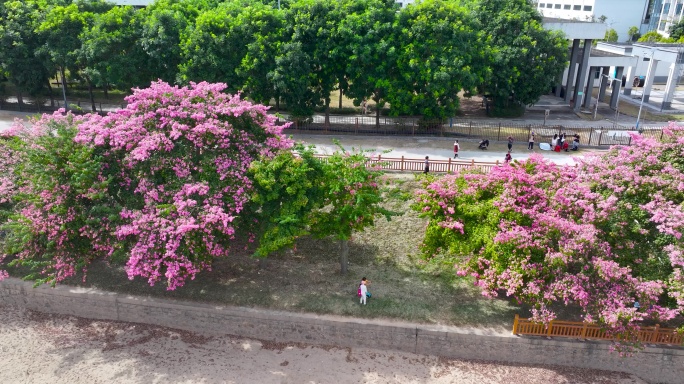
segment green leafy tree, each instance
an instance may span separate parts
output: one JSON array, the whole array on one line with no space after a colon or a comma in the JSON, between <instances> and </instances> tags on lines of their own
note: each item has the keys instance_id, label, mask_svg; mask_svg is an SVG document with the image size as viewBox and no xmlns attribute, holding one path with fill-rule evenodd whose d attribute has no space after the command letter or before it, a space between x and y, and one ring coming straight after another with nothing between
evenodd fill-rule
<instances>
[{"instance_id":1,"label":"green leafy tree","mask_svg":"<svg viewBox=\"0 0 684 384\"><path fill-rule=\"evenodd\" d=\"M258 208L255 213L260 226L256 256L265 256L280 248L293 245L297 237L309 234L319 238L332 237L340 242L340 261L341 273L347 273L348 265L349 241L353 233L373 225L377 216L384 216L388 221L393 213L382 207L381 169L365 167L367 151L356 151L349 153L342 148L329 157L322 159L315 157L312 148L305 148L300 145L295 148L298 156L291 152L282 153L273 160L254 163L250 171L254 176L256 190L253 200Z\"/></svg>"},{"instance_id":2,"label":"green leafy tree","mask_svg":"<svg viewBox=\"0 0 684 384\"><path fill-rule=\"evenodd\" d=\"M376 104L376 125L379 126L380 109L384 103L389 85L389 81L396 72L397 40L393 38L394 24L399 6L397 2L392 0L365 0L346 3L347 11L338 28L339 37L349 53L346 62L346 77L349 83L346 92L348 97L352 98L356 106L366 99L373 99Z\"/></svg>"},{"instance_id":3,"label":"green leafy tree","mask_svg":"<svg viewBox=\"0 0 684 384\"><path fill-rule=\"evenodd\" d=\"M669 29L669 34L671 39L678 40L682 37L684 37L684 23L681 19L677 24L672 25Z\"/></svg>"},{"instance_id":4,"label":"green leafy tree","mask_svg":"<svg viewBox=\"0 0 684 384\"><path fill-rule=\"evenodd\" d=\"M488 39L487 43L491 52L489 71L481 87L483 91L493 97L495 107L505 108L532 104L539 100L540 96L547 93L562 72L567 62L567 40L558 32L544 30L541 17L535 8L527 0L492 0L479 2L476 14Z\"/></svg>"},{"instance_id":5,"label":"green leafy tree","mask_svg":"<svg viewBox=\"0 0 684 384\"><path fill-rule=\"evenodd\" d=\"M124 7L115 7L105 13L97 14L94 20L93 26L82 34L83 46L83 57L86 73L99 85L106 89L111 86L126 90L136 86L147 85L154 75L150 73L146 54L138 42L141 32L140 21L136 16L136 10L128 5Z\"/></svg>"},{"instance_id":6,"label":"green leafy tree","mask_svg":"<svg viewBox=\"0 0 684 384\"><path fill-rule=\"evenodd\" d=\"M226 82L231 92L245 91L249 97L258 102L268 102L274 94L274 87L268 76L275 68L276 49L281 38L283 26L282 12L257 2L247 3L233 1L222 4L218 9L206 11L198 17L194 26L188 29L184 35L183 44L184 62L181 66L182 81L195 81L204 80Z\"/></svg>"},{"instance_id":7,"label":"green leafy tree","mask_svg":"<svg viewBox=\"0 0 684 384\"><path fill-rule=\"evenodd\" d=\"M30 0L28 1L8 1L0 4L0 70L17 89L18 103L23 104L23 92L34 95L45 89L49 82L50 72L45 63L36 53L45 43L44 37L34 32L38 26L45 12L45 4Z\"/></svg>"},{"instance_id":8,"label":"green leafy tree","mask_svg":"<svg viewBox=\"0 0 684 384\"><path fill-rule=\"evenodd\" d=\"M670 40L662 35L656 31L651 31L641 36L638 40L638 42L669 42Z\"/></svg>"},{"instance_id":9,"label":"green leafy tree","mask_svg":"<svg viewBox=\"0 0 684 384\"><path fill-rule=\"evenodd\" d=\"M178 80L179 66L182 62L181 53L181 35L196 18L199 14L201 8L194 2L170 0L158 0L140 11L139 16L141 30L138 43L148 57L150 71L155 77L170 83Z\"/></svg>"},{"instance_id":10,"label":"green leafy tree","mask_svg":"<svg viewBox=\"0 0 684 384\"><path fill-rule=\"evenodd\" d=\"M612 28L611 28L607 30L605 34L604 41L609 42L617 42L618 40L618 34L616 30Z\"/></svg>"},{"instance_id":11,"label":"green leafy tree","mask_svg":"<svg viewBox=\"0 0 684 384\"><path fill-rule=\"evenodd\" d=\"M344 72L346 62L340 53L336 30L343 15L343 8L336 2L328 2L321 0L300 0L291 4L286 13L285 22L286 27L285 34L287 43L282 45L276 63L276 70L274 74L282 86L286 84L286 89L279 92L289 100L288 107L295 115L310 116L316 106L326 106L326 123L329 115L330 94L337 86L340 74ZM291 59L295 57L307 59L301 62L301 72L288 73L286 68L292 66ZM294 97L284 95L294 90L292 85L306 82L307 91L294 91L305 97Z\"/></svg>"},{"instance_id":12,"label":"green leafy tree","mask_svg":"<svg viewBox=\"0 0 684 384\"><path fill-rule=\"evenodd\" d=\"M45 43L38 52L46 58L46 67L55 66L54 70L59 71L63 89L66 95L67 85L66 73L68 69L73 74L77 74L82 68L82 41L80 37L83 32L93 24L95 13L102 13L112 8L111 4L99 1L72 3L68 5L51 6L36 31L44 37ZM88 85L92 110L95 111L95 104L93 92L93 80L86 74L84 78Z\"/></svg>"},{"instance_id":13,"label":"green leafy tree","mask_svg":"<svg viewBox=\"0 0 684 384\"><path fill-rule=\"evenodd\" d=\"M628 42L631 42L638 38L639 34L639 28L635 26L633 26L629 28L627 33L628 35Z\"/></svg>"},{"instance_id":14,"label":"green leafy tree","mask_svg":"<svg viewBox=\"0 0 684 384\"><path fill-rule=\"evenodd\" d=\"M457 112L459 105L458 93L462 90L472 91L485 80L487 69L486 49L483 34L478 32L479 26L466 7L456 2L439 0L427 0L422 2L411 4L399 12L393 39L398 42L396 65L396 72L391 78L387 97L393 114L421 115L426 118L441 118L452 116Z\"/></svg>"}]
</instances>

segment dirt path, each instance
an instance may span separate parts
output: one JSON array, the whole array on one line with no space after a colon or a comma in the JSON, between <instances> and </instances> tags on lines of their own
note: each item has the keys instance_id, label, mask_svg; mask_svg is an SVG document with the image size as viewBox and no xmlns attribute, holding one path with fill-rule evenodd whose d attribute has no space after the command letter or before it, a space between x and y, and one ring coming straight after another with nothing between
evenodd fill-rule
<instances>
[{"instance_id":1,"label":"dirt path","mask_svg":"<svg viewBox=\"0 0 684 384\"><path fill-rule=\"evenodd\" d=\"M625 374L542 366L534 367L440 359L412 354L365 349L343 349L269 343L230 337L207 338L186 332L144 325L90 320L69 317L49 315L0 306L0 383L260 383L336 383L435 383L490 384L506 383L545 384L563 383L640 384L645 382Z\"/></svg>"}]
</instances>

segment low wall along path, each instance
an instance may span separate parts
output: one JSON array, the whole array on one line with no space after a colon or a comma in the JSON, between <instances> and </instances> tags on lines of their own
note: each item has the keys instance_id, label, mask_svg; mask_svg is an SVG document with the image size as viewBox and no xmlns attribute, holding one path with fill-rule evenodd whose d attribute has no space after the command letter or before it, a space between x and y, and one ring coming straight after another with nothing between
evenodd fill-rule
<instances>
[{"instance_id":1,"label":"low wall along path","mask_svg":"<svg viewBox=\"0 0 684 384\"><path fill-rule=\"evenodd\" d=\"M322 346L361 347L394 350L459 359L484 360L523 364L549 364L582 368L619 371L636 375L650 383L681 384L684 380L684 348L647 346L632 357L622 357L610 352L610 343L598 341L552 340L495 334L452 327L316 315L214 305L130 296L90 289L61 286L54 288L43 286L34 289L31 284L11 277L0 282L0 305L12 305L43 312L70 315L87 318L151 324L190 331L207 335L232 335L282 343L303 343Z\"/></svg>"}]
</instances>

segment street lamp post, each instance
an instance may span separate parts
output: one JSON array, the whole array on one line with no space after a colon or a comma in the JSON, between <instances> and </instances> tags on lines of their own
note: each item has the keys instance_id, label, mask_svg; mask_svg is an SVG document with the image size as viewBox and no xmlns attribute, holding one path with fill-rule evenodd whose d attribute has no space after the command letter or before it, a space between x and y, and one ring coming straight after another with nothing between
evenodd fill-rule
<instances>
[{"instance_id":1,"label":"street lamp post","mask_svg":"<svg viewBox=\"0 0 684 384\"><path fill-rule=\"evenodd\" d=\"M640 117L642 110L644 102L644 98L646 82L647 82L651 75L651 71L653 70L653 65L652 61L654 56L653 52L649 61L649 66L646 77L644 86L642 89L642 93L640 105L636 122L636 130L638 131L639 129Z\"/></svg>"}]
</instances>

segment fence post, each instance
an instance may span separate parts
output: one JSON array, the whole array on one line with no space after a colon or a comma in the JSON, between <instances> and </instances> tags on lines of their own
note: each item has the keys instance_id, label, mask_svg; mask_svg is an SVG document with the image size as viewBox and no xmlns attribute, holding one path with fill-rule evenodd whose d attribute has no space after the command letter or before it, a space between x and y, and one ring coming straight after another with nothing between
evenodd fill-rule
<instances>
[{"instance_id":1,"label":"fence post","mask_svg":"<svg viewBox=\"0 0 684 384\"><path fill-rule=\"evenodd\" d=\"M631 141L632 137L631 136L629 137L628 146L631 146Z\"/></svg>"},{"instance_id":2,"label":"fence post","mask_svg":"<svg viewBox=\"0 0 684 384\"><path fill-rule=\"evenodd\" d=\"M652 336L650 342L652 343L656 343L658 339L658 334L660 325L658 324L656 324L655 328L654 328Z\"/></svg>"},{"instance_id":3,"label":"fence post","mask_svg":"<svg viewBox=\"0 0 684 384\"><path fill-rule=\"evenodd\" d=\"M444 137L444 125L442 121L440 119L440 136Z\"/></svg>"},{"instance_id":4,"label":"fence post","mask_svg":"<svg viewBox=\"0 0 684 384\"><path fill-rule=\"evenodd\" d=\"M451 156L448 160L448 166L447 173L450 173L451 171L451 165L452 161Z\"/></svg>"},{"instance_id":5,"label":"fence post","mask_svg":"<svg viewBox=\"0 0 684 384\"><path fill-rule=\"evenodd\" d=\"M451 117L450 120L450 129L453 128L453 117Z\"/></svg>"},{"instance_id":6,"label":"fence post","mask_svg":"<svg viewBox=\"0 0 684 384\"><path fill-rule=\"evenodd\" d=\"M591 141L594 129L592 128L590 128L590 134L589 139L587 145L591 145Z\"/></svg>"},{"instance_id":7,"label":"fence post","mask_svg":"<svg viewBox=\"0 0 684 384\"><path fill-rule=\"evenodd\" d=\"M660 139L662 141L664 130L665 129L661 128L661 132Z\"/></svg>"},{"instance_id":8,"label":"fence post","mask_svg":"<svg viewBox=\"0 0 684 384\"><path fill-rule=\"evenodd\" d=\"M356 117L355 120L355 133L358 134L358 130L359 126L358 117Z\"/></svg>"},{"instance_id":9,"label":"fence post","mask_svg":"<svg viewBox=\"0 0 684 384\"><path fill-rule=\"evenodd\" d=\"M519 320L519 316L520 315L516 314L514 319L513 330L512 334L515 335L517 335L518 331Z\"/></svg>"},{"instance_id":10,"label":"fence post","mask_svg":"<svg viewBox=\"0 0 684 384\"><path fill-rule=\"evenodd\" d=\"M405 170L404 169L404 157L402 154L401 161L401 171Z\"/></svg>"},{"instance_id":11,"label":"fence post","mask_svg":"<svg viewBox=\"0 0 684 384\"><path fill-rule=\"evenodd\" d=\"M603 129L601 129L598 141L598 144L596 144L600 146L601 145L601 141L603 132Z\"/></svg>"},{"instance_id":12,"label":"fence post","mask_svg":"<svg viewBox=\"0 0 684 384\"><path fill-rule=\"evenodd\" d=\"M586 334L587 328L588 326L586 322L585 323L584 321L583 326L581 337L582 339L586 339Z\"/></svg>"},{"instance_id":13,"label":"fence post","mask_svg":"<svg viewBox=\"0 0 684 384\"><path fill-rule=\"evenodd\" d=\"M552 328L553 320L549 322L547 329L547 337L550 338L551 338L552 332Z\"/></svg>"},{"instance_id":14,"label":"fence post","mask_svg":"<svg viewBox=\"0 0 684 384\"><path fill-rule=\"evenodd\" d=\"M472 119L469 123L469 131L468 135L470 136L472 131Z\"/></svg>"},{"instance_id":15,"label":"fence post","mask_svg":"<svg viewBox=\"0 0 684 384\"><path fill-rule=\"evenodd\" d=\"M415 121L412 121L412 135L415 136Z\"/></svg>"},{"instance_id":16,"label":"fence post","mask_svg":"<svg viewBox=\"0 0 684 384\"><path fill-rule=\"evenodd\" d=\"M531 136L532 128L531 124L529 125L528 126L528 135L526 136L530 137Z\"/></svg>"}]
</instances>

